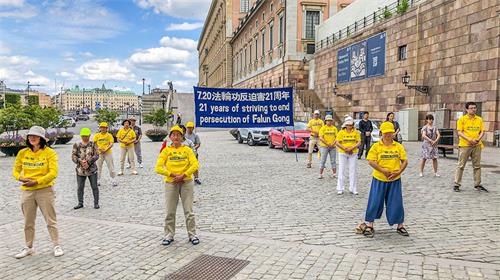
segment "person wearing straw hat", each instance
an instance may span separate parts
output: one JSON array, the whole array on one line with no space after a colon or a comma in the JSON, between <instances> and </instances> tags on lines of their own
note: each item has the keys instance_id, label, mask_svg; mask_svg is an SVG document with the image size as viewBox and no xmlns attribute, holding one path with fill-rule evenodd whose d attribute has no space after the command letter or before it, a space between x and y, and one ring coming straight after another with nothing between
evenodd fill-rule
<instances>
[{"instance_id":1,"label":"person wearing straw hat","mask_svg":"<svg viewBox=\"0 0 500 280\"><path fill-rule=\"evenodd\" d=\"M354 127L354 123L352 118L347 118L344 122L340 131L337 136L337 146L339 149L339 171L337 189L339 195L343 194L344 187L345 181L345 172L348 168L349 176L349 191L356 195L358 194L357 189L357 181L356 174L357 158L358 148L361 143L361 137L359 132Z\"/></svg>"},{"instance_id":2,"label":"person wearing straw hat","mask_svg":"<svg viewBox=\"0 0 500 280\"><path fill-rule=\"evenodd\" d=\"M100 181L102 177L102 172L103 164L105 161L110 176L112 180L112 186L116 187L118 184L115 179L116 174L115 174L113 158L112 152L112 148L114 143L114 138L112 134L108 132L108 123L102 121L99 125L99 133L94 134L93 141L96 143L99 156L99 159L97 160L98 174L98 186L100 186Z\"/></svg>"},{"instance_id":3,"label":"person wearing straw hat","mask_svg":"<svg viewBox=\"0 0 500 280\"><path fill-rule=\"evenodd\" d=\"M76 210L84 207L84 192L85 182L88 178L92 189L94 200L94 209L99 209L99 191L97 182L98 180L98 168L96 163L99 158L99 154L95 142L90 141L91 131L89 128L82 128L80 132L81 142L73 144L72 155L72 161L76 164L77 184L78 205L73 208Z\"/></svg>"},{"instance_id":4,"label":"person wearing straw hat","mask_svg":"<svg viewBox=\"0 0 500 280\"><path fill-rule=\"evenodd\" d=\"M133 176L138 174L136 169L135 160L135 156L134 143L136 140L136 136L134 130L130 127L131 123L129 120L124 120L122 123L123 127L118 130L117 137L118 141L120 144L121 151L120 158L120 171L117 176L121 176L124 174L125 160L127 156L130 161Z\"/></svg>"},{"instance_id":5,"label":"person wearing straw hat","mask_svg":"<svg viewBox=\"0 0 500 280\"><path fill-rule=\"evenodd\" d=\"M24 218L24 222L25 246L15 257L19 259L34 254L33 244L35 233L35 226L37 210L39 207L47 224L47 228L54 247L53 252L55 257L63 256L64 252L59 244L59 234L57 226L57 220L55 208L55 194L53 188L58 172L58 157L55 151L47 146L47 140L45 136L45 129L39 126L34 126L29 129L26 142L28 147L20 150L16 157L12 173L15 179L21 182L21 206Z\"/></svg>"},{"instance_id":6,"label":"person wearing straw hat","mask_svg":"<svg viewBox=\"0 0 500 280\"><path fill-rule=\"evenodd\" d=\"M312 155L314 151L315 147L315 146L319 144L319 131L324 124L323 120L320 119L320 112L319 110L315 110L313 115L313 119L309 120L308 124L307 125L307 129L310 133L310 135L308 147L308 154L307 159L308 161L306 167L311 169L312 165Z\"/></svg>"},{"instance_id":7,"label":"person wearing straw hat","mask_svg":"<svg viewBox=\"0 0 500 280\"><path fill-rule=\"evenodd\" d=\"M325 168L327 158L330 157L330 161L333 174L334 178L336 175L336 139L338 132L337 128L333 124L333 117L330 115L326 115L325 120L326 124L319 130L319 141L321 158L319 179L323 179L323 172Z\"/></svg>"},{"instance_id":8,"label":"person wearing straw hat","mask_svg":"<svg viewBox=\"0 0 500 280\"><path fill-rule=\"evenodd\" d=\"M182 128L178 126L173 126L170 131L169 136L172 143L163 149L158 158L155 169L157 174L164 175L165 187L166 210L165 226L164 228L165 236L161 244L168 246L174 241L176 213L179 198L180 196L184 212L189 242L196 246L200 242L196 234L195 216L193 210L193 199L194 191L193 174L198 168L198 162L193 151L188 147L182 144L184 132Z\"/></svg>"},{"instance_id":9,"label":"person wearing straw hat","mask_svg":"<svg viewBox=\"0 0 500 280\"><path fill-rule=\"evenodd\" d=\"M397 224L397 233L407 237L409 235L404 225L404 210L402 192L401 174L406 168L408 163L406 153L404 147L394 139L395 128L392 122L386 121L381 124L380 128L382 135L382 139L373 145L369 151L367 159L370 165L373 169L371 187L365 217L365 223L360 224L356 229L357 233L362 233L368 237L374 237L374 221L381 217L384 207L384 201L386 206L386 214L387 220L390 226Z\"/></svg>"}]
</instances>

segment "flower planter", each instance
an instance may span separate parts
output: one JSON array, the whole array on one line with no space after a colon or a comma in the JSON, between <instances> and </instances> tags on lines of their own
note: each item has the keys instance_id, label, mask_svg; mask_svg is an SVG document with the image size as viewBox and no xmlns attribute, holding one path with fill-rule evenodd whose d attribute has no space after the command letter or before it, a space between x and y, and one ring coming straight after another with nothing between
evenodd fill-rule
<instances>
[{"instance_id":1,"label":"flower planter","mask_svg":"<svg viewBox=\"0 0 500 280\"><path fill-rule=\"evenodd\" d=\"M70 142L73 138L73 136L58 136L56 142L55 140L55 144L66 144Z\"/></svg>"},{"instance_id":2,"label":"flower planter","mask_svg":"<svg viewBox=\"0 0 500 280\"><path fill-rule=\"evenodd\" d=\"M16 156L20 150L27 147L28 146L19 145L17 146L0 146L0 151L3 153L8 156Z\"/></svg>"},{"instance_id":3,"label":"flower planter","mask_svg":"<svg viewBox=\"0 0 500 280\"><path fill-rule=\"evenodd\" d=\"M145 135L153 142L162 142L164 140L167 135L168 134L163 134L161 135Z\"/></svg>"},{"instance_id":4,"label":"flower planter","mask_svg":"<svg viewBox=\"0 0 500 280\"><path fill-rule=\"evenodd\" d=\"M57 140L57 138L53 139L49 139L48 143L47 141L47 146L52 147L50 146L54 145Z\"/></svg>"}]
</instances>

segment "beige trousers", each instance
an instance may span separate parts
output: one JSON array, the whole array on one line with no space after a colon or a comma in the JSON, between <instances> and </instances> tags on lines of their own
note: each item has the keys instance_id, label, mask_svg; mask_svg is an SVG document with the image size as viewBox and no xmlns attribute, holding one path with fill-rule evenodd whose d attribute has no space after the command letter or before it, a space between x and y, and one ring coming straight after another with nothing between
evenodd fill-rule
<instances>
[{"instance_id":1,"label":"beige trousers","mask_svg":"<svg viewBox=\"0 0 500 280\"><path fill-rule=\"evenodd\" d=\"M474 186L478 186L481 185L481 146L477 145L473 147L460 147L459 149L458 164L456 169L455 178L455 184L460 186L462 181L463 172L465 168L468 159L471 158L472 160L473 172L474 182Z\"/></svg>"},{"instance_id":2,"label":"beige trousers","mask_svg":"<svg viewBox=\"0 0 500 280\"><path fill-rule=\"evenodd\" d=\"M113 156L111 151L110 153L106 154L107 153L101 154L100 153L99 158L97 161L98 172L98 176L99 180L101 179L102 169L104 161L105 162L109 172L111 178L114 178L115 176L114 165L113 160Z\"/></svg>"},{"instance_id":3,"label":"beige trousers","mask_svg":"<svg viewBox=\"0 0 500 280\"><path fill-rule=\"evenodd\" d=\"M308 151L308 155L307 157L308 163L312 163L312 155L314 151L315 146L319 144L319 138L317 137L310 136L309 140Z\"/></svg>"},{"instance_id":4,"label":"beige trousers","mask_svg":"<svg viewBox=\"0 0 500 280\"><path fill-rule=\"evenodd\" d=\"M24 229L26 246L32 248L35 234L35 225L37 210L39 207L47 224L47 228L53 244L55 246L59 245L59 238L57 226L57 221L55 209L55 194L52 187L48 187L42 189L30 191L22 191L21 198L21 206L25 222Z\"/></svg>"},{"instance_id":5,"label":"beige trousers","mask_svg":"<svg viewBox=\"0 0 500 280\"><path fill-rule=\"evenodd\" d=\"M136 171L135 160L135 154L134 145L131 145L127 147L120 147L121 151L120 164L120 169L122 173L124 172L125 162L127 156L130 162L132 172Z\"/></svg>"},{"instance_id":6,"label":"beige trousers","mask_svg":"<svg viewBox=\"0 0 500 280\"><path fill-rule=\"evenodd\" d=\"M193 203L194 185L193 181L188 181L180 185L175 185L171 183L165 182L165 190L166 210L167 214L165 220L165 225L164 229L166 237L174 239L173 238L175 235L176 213L179 197L181 198L185 219L187 229L188 237L191 238L196 236L196 231L195 216L193 210Z\"/></svg>"}]
</instances>

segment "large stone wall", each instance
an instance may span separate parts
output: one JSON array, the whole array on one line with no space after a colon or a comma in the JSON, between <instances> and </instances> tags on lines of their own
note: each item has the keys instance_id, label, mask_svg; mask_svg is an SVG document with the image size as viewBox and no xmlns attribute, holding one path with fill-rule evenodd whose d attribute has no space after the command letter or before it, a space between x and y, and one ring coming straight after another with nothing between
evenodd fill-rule
<instances>
[{"instance_id":1,"label":"large stone wall","mask_svg":"<svg viewBox=\"0 0 500 280\"><path fill-rule=\"evenodd\" d=\"M402 15L394 15L387 20L379 23L360 34L331 47L317 52L315 56L315 89L324 104L331 103L338 114L352 114L363 111L370 111L372 118L383 119L388 112L410 107L418 108L420 124L423 124L424 115L446 106L451 111L449 127L454 128L457 117L464 109L464 103L468 101L480 102L481 112L487 130L486 141L492 143L494 131L500 129L499 96L499 58L500 2L496 0L434 0L425 2L419 7L413 7ZM338 93L344 94L348 93L352 94L352 101L333 96L333 87L336 82L337 50L365 39L382 31L387 33L385 76L367 79L338 85ZM411 84L422 84L432 87L428 96L406 88L400 80L406 70L412 77ZM402 45L407 45L408 57L404 60L398 61L398 47ZM403 96L405 103L399 104ZM329 68L332 75L328 78Z\"/></svg>"}]
</instances>

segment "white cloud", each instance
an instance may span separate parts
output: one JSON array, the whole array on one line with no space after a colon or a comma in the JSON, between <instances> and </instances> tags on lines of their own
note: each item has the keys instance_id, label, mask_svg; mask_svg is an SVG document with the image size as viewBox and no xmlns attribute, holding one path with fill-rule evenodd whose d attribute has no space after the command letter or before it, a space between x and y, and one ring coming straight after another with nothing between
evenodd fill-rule
<instances>
[{"instance_id":1,"label":"white cloud","mask_svg":"<svg viewBox=\"0 0 500 280\"><path fill-rule=\"evenodd\" d=\"M195 51L197 50L197 41L190 39L165 36L160 39L160 44L165 47L170 47L184 50Z\"/></svg>"},{"instance_id":2,"label":"white cloud","mask_svg":"<svg viewBox=\"0 0 500 280\"><path fill-rule=\"evenodd\" d=\"M81 55L85 57L89 57L89 58L94 56L92 53L87 51L88 52L80 52L80 56Z\"/></svg>"},{"instance_id":3,"label":"white cloud","mask_svg":"<svg viewBox=\"0 0 500 280\"><path fill-rule=\"evenodd\" d=\"M76 75L73 73L71 73L66 71L62 71L58 73L56 73L56 76L61 77L67 80L76 80L78 79Z\"/></svg>"},{"instance_id":4,"label":"white cloud","mask_svg":"<svg viewBox=\"0 0 500 280\"><path fill-rule=\"evenodd\" d=\"M192 71L190 70L184 70L186 71L181 71L180 74L182 77L187 78L198 78L198 75Z\"/></svg>"},{"instance_id":5,"label":"white cloud","mask_svg":"<svg viewBox=\"0 0 500 280\"><path fill-rule=\"evenodd\" d=\"M125 66L121 65L118 60L112 59L106 58L108 59L99 59L90 61L83 64L74 71L79 74L84 78L90 80L110 80L131 81L135 80L135 75Z\"/></svg>"},{"instance_id":6,"label":"white cloud","mask_svg":"<svg viewBox=\"0 0 500 280\"><path fill-rule=\"evenodd\" d=\"M0 54L6 54L10 53L11 50L10 49L6 44L1 41L0 42Z\"/></svg>"},{"instance_id":7,"label":"white cloud","mask_svg":"<svg viewBox=\"0 0 500 280\"><path fill-rule=\"evenodd\" d=\"M131 88L122 86L115 86L111 88L114 90L117 91L131 91Z\"/></svg>"},{"instance_id":8,"label":"white cloud","mask_svg":"<svg viewBox=\"0 0 500 280\"><path fill-rule=\"evenodd\" d=\"M137 67L150 70L161 69L170 64L175 64L182 63L186 61L190 58L190 53L185 50L181 50L169 47L161 47L157 48L152 48L134 53L130 57L128 61Z\"/></svg>"},{"instance_id":9,"label":"white cloud","mask_svg":"<svg viewBox=\"0 0 500 280\"><path fill-rule=\"evenodd\" d=\"M18 7L22 7L24 4L24 0L0 0L0 7L5 6Z\"/></svg>"},{"instance_id":10,"label":"white cloud","mask_svg":"<svg viewBox=\"0 0 500 280\"><path fill-rule=\"evenodd\" d=\"M186 31L195 30L200 28L203 27L204 22L200 22L190 23L184 22L180 24L175 24L173 23L168 26L165 30L168 31L178 31L178 30L182 31Z\"/></svg>"},{"instance_id":11,"label":"white cloud","mask_svg":"<svg viewBox=\"0 0 500 280\"><path fill-rule=\"evenodd\" d=\"M211 5L211 0L135 0L135 2L140 8L145 9L152 9L156 14L162 13L176 18L197 19L201 20L204 19L209 9L210 3Z\"/></svg>"},{"instance_id":12,"label":"white cloud","mask_svg":"<svg viewBox=\"0 0 500 280\"><path fill-rule=\"evenodd\" d=\"M35 6L24 3L24 0L0 0L0 18L4 17L7 18L16 18L25 19L34 17L38 14L38 10Z\"/></svg>"},{"instance_id":13,"label":"white cloud","mask_svg":"<svg viewBox=\"0 0 500 280\"><path fill-rule=\"evenodd\" d=\"M49 86L51 82L47 77L37 74L30 70L24 73L23 73L18 70L11 68L0 68L0 80L4 80L7 85L12 86L25 87L30 80L30 84L35 85L45 86Z\"/></svg>"},{"instance_id":14,"label":"white cloud","mask_svg":"<svg viewBox=\"0 0 500 280\"><path fill-rule=\"evenodd\" d=\"M0 56L0 65L19 66L25 65L26 66L30 66L38 64L38 61L34 59L24 56L19 56L15 55L17 56Z\"/></svg>"},{"instance_id":15,"label":"white cloud","mask_svg":"<svg viewBox=\"0 0 500 280\"><path fill-rule=\"evenodd\" d=\"M174 80L172 81L174 89L176 89L178 93L179 92L183 93L184 92L193 92L193 86L197 84L197 81L191 80ZM168 87L168 84L169 80L165 80L162 84L162 87Z\"/></svg>"}]
</instances>

